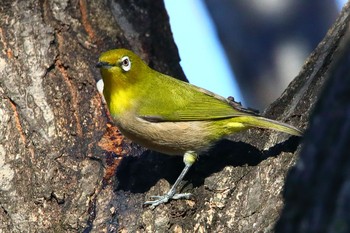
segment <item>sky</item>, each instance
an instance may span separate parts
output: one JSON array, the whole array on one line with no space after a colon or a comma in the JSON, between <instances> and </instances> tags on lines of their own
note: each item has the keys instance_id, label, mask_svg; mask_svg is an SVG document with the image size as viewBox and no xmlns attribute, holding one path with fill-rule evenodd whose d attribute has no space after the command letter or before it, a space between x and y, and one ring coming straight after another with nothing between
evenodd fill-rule
<instances>
[{"instance_id":1,"label":"sky","mask_svg":"<svg viewBox=\"0 0 350 233\"><path fill-rule=\"evenodd\" d=\"M233 74L226 59L223 48L217 38L214 25L208 15L207 9L201 0L164 0L170 18L170 22L175 41L178 47L181 59L181 65L187 77L191 83L226 97L230 96L234 96L236 101L241 101L241 96L233 77Z\"/></svg>"},{"instance_id":2,"label":"sky","mask_svg":"<svg viewBox=\"0 0 350 233\"><path fill-rule=\"evenodd\" d=\"M202 0L164 0L166 8L170 18L170 22L175 41L179 50L181 61L180 63L188 79L191 83L209 90L224 97L233 96L236 101L240 101L244 103L238 87L234 80L234 76L227 60L222 46L217 36L214 25L209 16L209 14ZM345 0L338 0L339 10L347 1Z\"/></svg>"}]
</instances>

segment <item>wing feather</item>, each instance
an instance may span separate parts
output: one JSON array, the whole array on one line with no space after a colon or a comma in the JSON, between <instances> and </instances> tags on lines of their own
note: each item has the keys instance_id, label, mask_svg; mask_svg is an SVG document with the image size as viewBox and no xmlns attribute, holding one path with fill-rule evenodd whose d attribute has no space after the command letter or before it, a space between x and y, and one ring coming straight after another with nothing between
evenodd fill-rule
<instances>
[{"instance_id":1,"label":"wing feather","mask_svg":"<svg viewBox=\"0 0 350 233\"><path fill-rule=\"evenodd\" d=\"M257 115L253 112L246 109L237 107L228 100L211 92L191 84L183 82L157 72L158 74L163 76L156 80L159 82L168 82L168 85L156 85L152 90L144 91L148 95L144 95L140 101L138 112L139 117L152 122L173 121L200 121L229 118L238 116ZM161 86L163 89L157 89L157 86Z\"/></svg>"}]
</instances>

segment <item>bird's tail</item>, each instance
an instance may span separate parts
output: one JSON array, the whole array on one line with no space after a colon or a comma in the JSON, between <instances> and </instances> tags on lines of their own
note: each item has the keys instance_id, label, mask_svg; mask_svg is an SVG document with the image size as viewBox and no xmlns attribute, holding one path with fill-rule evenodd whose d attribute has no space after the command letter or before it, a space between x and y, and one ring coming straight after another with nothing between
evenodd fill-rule
<instances>
[{"instance_id":1,"label":"bird's tail","mask_svg":"<svg viewBox=\"0 0 350 233\"><path fill-rule=\"evenodd\" d=\"M242 116L238 117L232 118L236 122L242 123L244 126L249 127L256 127L261 128L270 129L286 133L297 136L301 136L302 135L302 131L295 127L285 123L280 122L266 118L258 116Z\"/></svg>"}]
</instances>

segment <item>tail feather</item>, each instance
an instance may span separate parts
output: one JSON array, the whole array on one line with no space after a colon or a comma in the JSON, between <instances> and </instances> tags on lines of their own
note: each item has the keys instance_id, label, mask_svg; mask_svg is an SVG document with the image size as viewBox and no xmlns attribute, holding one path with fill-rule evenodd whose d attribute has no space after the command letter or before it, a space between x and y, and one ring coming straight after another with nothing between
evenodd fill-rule
<instances>
[{"instance_id":1,"label":"tail feather","mask_svg":"<svg viewBox=\"0 0 350 233\"><path fill-rule=\"evenodd\" d=\"M256 127L261 128L270 129L286 133L297 136L301 136L303 132L297 128L288 124L281 122L280 122L266 118L257 116L241 116L243 117L238 117L234 118L235 120L236 121L241 123L249 127Z\"/></svg>"}]
</instances>

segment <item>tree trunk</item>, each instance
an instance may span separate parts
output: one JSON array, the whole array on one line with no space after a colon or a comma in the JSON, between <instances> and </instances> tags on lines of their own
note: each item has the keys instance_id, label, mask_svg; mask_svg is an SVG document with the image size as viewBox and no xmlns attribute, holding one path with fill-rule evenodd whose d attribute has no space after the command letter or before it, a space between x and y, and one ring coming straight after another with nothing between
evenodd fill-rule
<instances>
[{"instance_id":1,"label":"tree trunk","mask_svg":"<svg viewBox=\"0 0 350 233\"><path fill-rule=\"evenodd\" d=\"M349 156L350 128L350 40L348 2L347 12L343 14L341 20L344 20L344 24L346 31L342 30L339 36L342 39L336 49L335 55L329 58L332 62L325 72L326 79L326 84L316 105L310 121L310 126L305 136L304 145L300 154L300 158L297 163L291 170L286 181L286 187L284 192L285 204L276 228L277 232L290 233L298 232L303 233L338 232L336 233L350 232L350 211L349 207L350 195L350 188L349 184L350 176L350 158Z\"/></svg>"},{"instance_id":2,"label":"tree trunk","mask_svg":"<svg viewBox=\"0 0 350 233\"><path fill-rule=\"evenodd\" d=\"M170 231L229 232L272 232L283 205L281 194L286 173L296 160L296 155L300 150L298 138L278 133L253 129L222 142L206 156L201 156L188 175L184 189L194 194L193 199L172 201L153 210L142 206L143 202L152 195L162 194L173 183L183 166L181 157L170 157L146 150L132 143L121 135L112 123L96 89L94 79L101 77L95 65L100 52L115 48L126 47L137 53L153 68L184 80L184 75L179 64L179 57L172 36L163 2L159 0L135 1L64 1L44 0L14 1L4 0L0 9L0 116L0 229L5 232L106 232L129 231L166 232ZM333 29L312 55L300 74L279 99L266 111L266 115L302 128L306 127L309 114L325 81L324 77L347 24L349 10L347 6Z\"/></svg>"}]
</instances>

